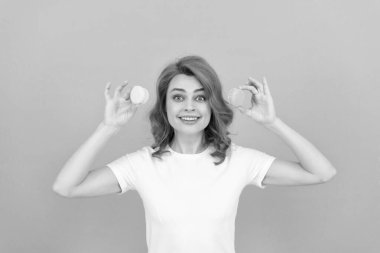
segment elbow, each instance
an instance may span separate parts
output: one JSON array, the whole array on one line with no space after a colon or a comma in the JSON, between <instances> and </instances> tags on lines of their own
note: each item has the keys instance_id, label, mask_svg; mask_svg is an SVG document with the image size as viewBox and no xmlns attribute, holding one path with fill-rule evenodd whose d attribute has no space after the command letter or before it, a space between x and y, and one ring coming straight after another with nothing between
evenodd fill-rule
<instances>
[{"instance_id":1,"label":"elbow","mask_svg":"<svg viewBox=\"0 0 380 253\"><path fill-rule=\"evenodd\" d=\"M321 182L324 183L329 181L336 176L337 172L337 170L333 167L332 166L329 170L329 171L330 172L325 175L321 177Z\"/></svg>"}]
</instances>

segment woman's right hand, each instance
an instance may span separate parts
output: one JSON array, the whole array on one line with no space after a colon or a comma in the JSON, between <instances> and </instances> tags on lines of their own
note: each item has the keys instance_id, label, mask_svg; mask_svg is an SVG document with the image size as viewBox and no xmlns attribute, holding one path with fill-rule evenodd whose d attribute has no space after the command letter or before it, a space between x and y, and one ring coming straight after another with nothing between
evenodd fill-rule
<instances>
[{"instance_id":1,"label":"woman's right hand","mask_svg":"<svg viewBox=\"0 0 380 253\"><path fill-rule=\"evenodd\" d=\"M126 94L122 95L122 91L125 86L129 83L125 80L124 84L116 88L113 98L110 93L111 84L110 82L106 84L105 93L105 97L106 103L104 119L104 124L120 128L133 116L137 109L138 105L133 104L130 98L131 88L126 90Z\"/></svg>"}]
</instances>

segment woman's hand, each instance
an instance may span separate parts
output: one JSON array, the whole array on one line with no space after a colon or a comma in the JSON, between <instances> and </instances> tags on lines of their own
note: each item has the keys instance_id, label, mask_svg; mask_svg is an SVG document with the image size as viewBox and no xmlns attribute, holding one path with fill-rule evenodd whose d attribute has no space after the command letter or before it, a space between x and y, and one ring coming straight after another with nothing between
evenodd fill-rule
<instances>
[{"instance_id":1,"label":"woman's hand","mask_svg":"<svg viewBox=\"0 0 380 253\"><path fill-rule=\"evenodd\" d=\"M132 104L130 97L131 89L128 89L124 95L122 95L122 89L129 83L125 80L124 84L116 88L113 98L110 93L111 83L107 83L105 90L105 97L106 103L104 119L104 124L116 127L120 127L126 123L133 116L137 109L138 105Z\"/></svg>"},{"instance_id":2,"label":"woman's hand","mask_svg":"<svg viewBox=\"0 0 380 253\"><path fill-rule=\"evenodd\" d=\"M249 77L247 84L239 87L240 89L249 91L252 93L252 97L251 101L252 107L248 109L246 109L240 106L238 107L239 111L248 116L252 118L258 122L264 124L270 124L274 122L276 118L276 115L273 101L265 76L263 79L263 84L253 78Z\"/></svg>"}]
</instances>

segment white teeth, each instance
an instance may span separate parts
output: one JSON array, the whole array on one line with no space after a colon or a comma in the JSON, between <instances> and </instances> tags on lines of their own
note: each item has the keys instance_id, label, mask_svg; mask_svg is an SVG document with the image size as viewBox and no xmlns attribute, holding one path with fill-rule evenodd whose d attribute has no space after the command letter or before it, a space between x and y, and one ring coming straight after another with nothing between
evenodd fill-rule
<instances>
[{"instance_id":1,"label":"white teeth","mask_svg":"<svg viewBox=\"0 0 380 253\"><path fill-rule=\"evenodd\" d=\"M181 117L181 119L186 120L195 120L198 118L194 117Z\"/></svg>"}]
</instances>

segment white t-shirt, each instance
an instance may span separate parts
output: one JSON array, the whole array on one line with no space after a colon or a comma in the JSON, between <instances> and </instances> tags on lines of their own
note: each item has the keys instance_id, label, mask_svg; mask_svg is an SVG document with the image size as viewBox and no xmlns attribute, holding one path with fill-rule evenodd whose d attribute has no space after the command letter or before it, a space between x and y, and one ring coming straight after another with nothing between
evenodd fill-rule
<instances>
[{"instance_id":1,"label":"white t-shirt","mask_svg":"<svg viewBox=\"0 0 380 253\"><path fill-rule=\"evenodd\" d=\"M210 155L215 149L210 146L200 154L183 154L175 152L168 146L169 153L164 153L161 160L150 155L155 151L150 147L146 146L132 153L123 156L107 165L114 173L122 190L119 194L122 194L129 190L136 190L142 199L145 210L146 226L146 237L149 253L235 253L235 219L240 195L244 187L250 184L263 188L262 181L275 157L254 149L238 146L232 142L230 151L222 164L216 166L212 161L219 161L219 158L214 158Z\"/></svg>"}]
</instances>

